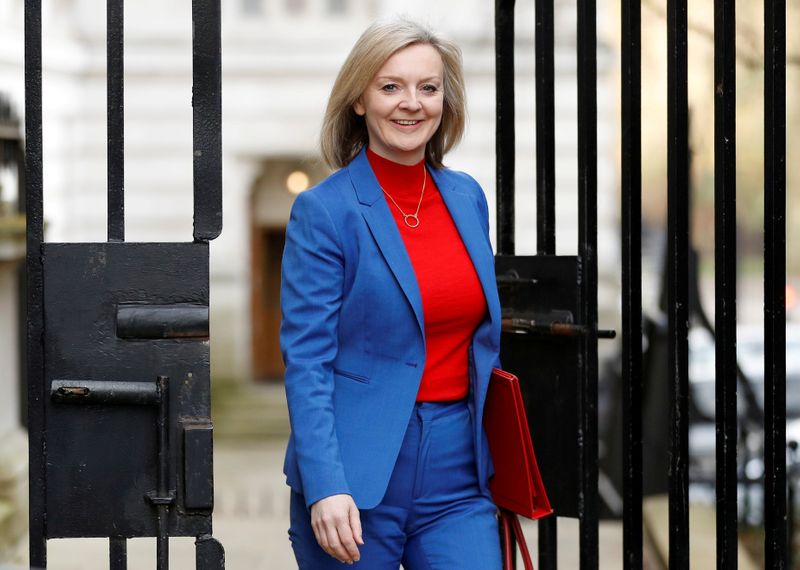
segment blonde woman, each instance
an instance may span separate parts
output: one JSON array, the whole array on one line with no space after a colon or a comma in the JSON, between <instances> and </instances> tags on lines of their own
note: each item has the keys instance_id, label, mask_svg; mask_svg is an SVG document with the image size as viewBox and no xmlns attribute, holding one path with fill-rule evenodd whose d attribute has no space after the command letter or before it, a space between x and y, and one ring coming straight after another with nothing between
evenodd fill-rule
<instances>
[{"instance_id":1,"label":"blonde woman","mask_svg":"<svg viewBox=\"0 0 800 570\"><path fill-rule=\"evenodd\" d=\"M370 25L352 49L333 86L321 135L323 157L337 172L296 199L289 222L283 261L281 342L286 366L286 390L292 429L285 462L286 481L292 489L290 538L300 569L339 568L341 561L370 569L500 570L501 564L495 506L486 487L493 468L481 419L491 369L498 364L500 314L484 192L470 176L444 168L443 157L462 137L465 120L465 98L460 49L418 24L402 18Z\"/></svg>"}]
</instances>

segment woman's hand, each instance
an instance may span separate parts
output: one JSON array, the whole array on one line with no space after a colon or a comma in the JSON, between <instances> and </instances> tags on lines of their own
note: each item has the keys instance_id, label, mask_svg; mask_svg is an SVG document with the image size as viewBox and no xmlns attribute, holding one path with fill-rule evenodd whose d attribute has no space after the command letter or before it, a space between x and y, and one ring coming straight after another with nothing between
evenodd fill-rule
<instances>
[{"instance_id":1,"label":"woman's hand","mask_svg":"<svg viewBox=\"0 0 800 570\"><path fill-rule=\"evenodd\" d=\"M358 508L350 495L346 494L337 494L325 498L318 501L311 506L311 525L316 538L321 547L329 554L341 562L352 564L360 559L360 554L357 545L363 545L362 532Z\"/></svg>"}]
</instances>

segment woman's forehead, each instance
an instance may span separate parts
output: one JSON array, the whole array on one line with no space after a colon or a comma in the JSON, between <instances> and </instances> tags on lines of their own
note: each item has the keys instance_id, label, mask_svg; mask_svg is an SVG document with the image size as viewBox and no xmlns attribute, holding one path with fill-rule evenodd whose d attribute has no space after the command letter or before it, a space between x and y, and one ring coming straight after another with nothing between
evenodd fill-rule
<instances>
[{"instance_id":1,"label":"woman's forehead","mask_svg":"<svg viewBox=\"0 0 800 570\"><path fill-rule=\"evenodd\" d=\"M376 77L398 78L402 75L412 74L417 75L425 75L431 78L441 78L444 66L440 53L431 44L412 44L396 51L386 60L376 73Z\"/></svg>"}]
</instances>

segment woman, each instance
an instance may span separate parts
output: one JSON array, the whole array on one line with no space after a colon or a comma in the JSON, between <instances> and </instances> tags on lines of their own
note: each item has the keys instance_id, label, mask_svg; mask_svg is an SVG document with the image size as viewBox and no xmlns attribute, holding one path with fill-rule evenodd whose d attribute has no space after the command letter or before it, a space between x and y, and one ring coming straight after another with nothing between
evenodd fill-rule
<instances>
[{"instance_id":1,"label":"woman","mask_svg":"<svg viewBox=\"0 0 800 570\"><path fill-rule=\"evenodd\" d=\"M470 176L443 168L442 157L462 136L465 119L465 100L460 51L425 28L405 19L372 24L361 36L343 66L332 89L321 136L322 156L339 171L296 199L288 226L283 260L281 345L286 365L285 380L292 430L285 461L286 482L292 487L290 537L300 569L337 568L342 561L371 569L499 569L501 565L495 507L486 488L492 467L481 419L491 368L497 364L501 319L488 231L488 208L482 189Z\"/></svg>"}]
</instances>

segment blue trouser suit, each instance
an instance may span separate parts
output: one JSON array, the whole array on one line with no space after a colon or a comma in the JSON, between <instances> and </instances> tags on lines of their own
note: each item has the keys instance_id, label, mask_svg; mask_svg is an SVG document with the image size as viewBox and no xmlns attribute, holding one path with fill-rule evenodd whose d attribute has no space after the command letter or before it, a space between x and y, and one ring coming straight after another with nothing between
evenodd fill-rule
<instances>
[{"instance_id":1,"label":"blue trouser suit","mask_svg":"<svg viewBox=\"0 0 800 570\"><path fill-rule=\"evenodd\" d=\"M370 570L397 570L401 564L408 570L500 570L501 563L495 505L479 487L475 460L471 414L465 401L451 403L417 403L410 419L403 443L384 498L375 508L360 511L365 545L360 547L361 559L355 566ZM290 537L300 570L342 569L342 563L327 554L318 544L311 528L309 511L301 494L292 491Z\"/></svg>"}]
</instances>

